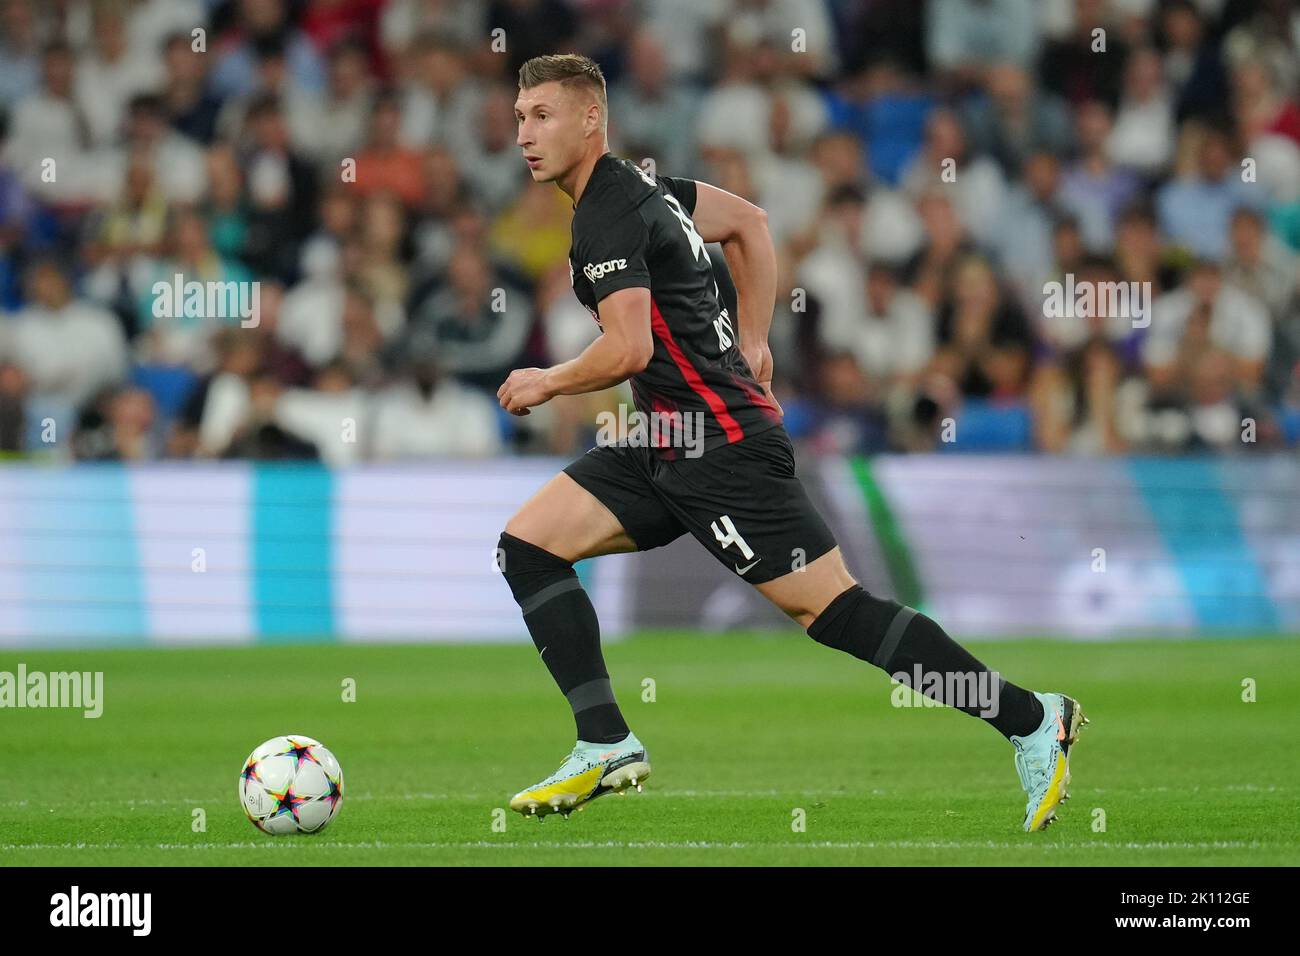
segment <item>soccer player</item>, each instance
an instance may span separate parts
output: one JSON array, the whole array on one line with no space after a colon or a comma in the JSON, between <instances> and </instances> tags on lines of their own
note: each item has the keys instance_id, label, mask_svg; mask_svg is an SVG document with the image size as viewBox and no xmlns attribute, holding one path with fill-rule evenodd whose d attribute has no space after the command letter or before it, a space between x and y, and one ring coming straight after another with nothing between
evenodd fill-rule
<instances>
[{"instance_id":1,"label":"soccer player","mask_svg":"<svg viewBox=\"0 0 1300 956\"><path fill-rule=\"evenodd\" d=\"M519 416L557 396L602 390L629 379L638 412L667 426L652 431L653 444L631 440L594 447L543 486L508 522L499 540L498 562L543 661L572 708L579 741L555 773L516 795L509 805L526 816L569 812L597 796L639 787L651 771L646 748L630 730L615 700L600 647L597 616L572 566L581 558L661 547L688 532L731 571L755 587L818 641L895 674L959 675L969 683L944 680L927 694L986 721L1010 740L1027 801L1024 829L1044 829L1067 794L1069 751L1085 718L1071 696L1027 691L990 672L925 614L865 591L849 573L834 539L796 476L795 459L772 388L772 358L767 342L777 283L775 254L762 209L726 191L689 179L655 176L608 151L606 88L600 68L587 57L567 54L535 57L520 67L516 139L534 182L554 182L574 203L570 265L573 290L603 332L578 358L551 367L513 370L497 394L503 408ZM735 318L722 306L705 245L720 242L738 292ZM961 689L978 680L992 688L983 701L967 700Z\"/></svg>"}]
</instances>

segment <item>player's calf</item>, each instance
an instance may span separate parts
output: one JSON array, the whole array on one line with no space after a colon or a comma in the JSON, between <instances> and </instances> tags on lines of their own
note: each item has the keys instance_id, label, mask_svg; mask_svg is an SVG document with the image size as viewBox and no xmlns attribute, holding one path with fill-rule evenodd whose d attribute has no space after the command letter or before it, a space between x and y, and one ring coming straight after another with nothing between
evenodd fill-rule
<instances>
[{"instance_id":1,"label":"player's calf","mask_svg":"<svg viewBox=\"0 0 1300 956\"><path fill-rule=\"evenodd\" d=\"M941 627L925 614L890 599L875 597L855 583L829 603L806 630L814 640L873 664L922 693L990 723L1014 745L1016 769L1027 798L1024 825L1026 832L1044 829L1055 819L1057 807L1068 798L1070 749L1086 719L1075 699L1061 694L1041 694L1022 689L992 672L948 636Z\"/></svg>"},{"instance_id":2,"label":"player's calf","mask_svg":"<svg viewBox=\"0 0 1300 956\"><path fill-rule=\"evenodd\" d=\"M498 544L499 566L524 616L525 624L546 666L572 707L579 740L595 744L621 742L630 732L615 701L599 642L599 626L596 613L570 562L504 531Z\"/></svg>"},{"instance_id":3,"label":"player's calf","mask_svg":"<svg viewBox=\"0 0 1300 956\"><path fill-rule=\"evenodd\" d=\"M1010 683L977 660L927 615L890 599L876 597L855 583L829 603L806 630L816 642L845 652L874 665L904 683L914 685L918 674L928 679L914 689L970 715L983 719L1008 738L1033 732L1043 720L1042 705L1033 693ZM972 687L984 692L970 693Z\"/></svg>"}]
</instances>

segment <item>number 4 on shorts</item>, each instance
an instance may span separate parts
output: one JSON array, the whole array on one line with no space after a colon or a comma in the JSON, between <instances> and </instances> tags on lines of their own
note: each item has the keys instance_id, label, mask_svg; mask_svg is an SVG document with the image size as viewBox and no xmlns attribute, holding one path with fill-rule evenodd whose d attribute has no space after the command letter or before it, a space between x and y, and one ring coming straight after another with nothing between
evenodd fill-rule
<instances>
[{"instance_id":1,"label":"number 4 on shorts","mask_svg":"<svg viewBox=\"0 0 1300 956\"><path fill-rule=\"evenodd\" d=\"M721 515L718 521L711 522L711 526L716 538L723 549L735 544L741 552L744 558L748 560L754 558L754 553L740 534L729 515ZM721 521L722 527L718 526Z\"/></svg>"}]
</instances>

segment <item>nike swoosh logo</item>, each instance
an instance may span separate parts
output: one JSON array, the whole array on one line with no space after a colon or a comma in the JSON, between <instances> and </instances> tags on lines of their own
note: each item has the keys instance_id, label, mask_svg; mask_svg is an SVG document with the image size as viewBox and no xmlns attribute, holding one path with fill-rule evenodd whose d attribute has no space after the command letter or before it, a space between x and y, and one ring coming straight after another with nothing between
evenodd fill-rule
<instances>
[{"instance_id":1,"label":"nike swoosh logo","mask_svg":"<svg viewBox=\"0 0 1300 956\"><path fill-rule=\"evenodd\" d=\"M599 759L603 761L617 754L619 750L612 750L608 752L600 755Z\"/></svg>"},{"instance_id":2,"label":"nike swoosh logo","mask_svg":"<svg viewBox=\"0 0 1300 956\"><path fill-rule=\"evenodd\" d=\"M1065 738L1065 732L1059 710L1056 710L1054 715L1058 726L1058 733L1056 739L1058 741L1063 741Z\"/></svg>"},{"instance_id":3,"label":"nike swoosh logo","mask_svg":"<svg viewBox=\"0 0 1300 956\"><path fill-rule=\"evenodd\" d=\"M761 561L761 557L743 568L737 565L733 565L738 574L743 576L757 564Z\"/></svg>"}]
</instances>

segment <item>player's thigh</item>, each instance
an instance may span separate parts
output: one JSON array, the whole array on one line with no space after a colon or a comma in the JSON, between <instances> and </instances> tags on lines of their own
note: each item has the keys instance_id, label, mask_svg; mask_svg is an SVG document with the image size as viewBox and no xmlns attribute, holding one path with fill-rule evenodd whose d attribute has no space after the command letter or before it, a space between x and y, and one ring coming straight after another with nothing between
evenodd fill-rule
<instances>
[{"instance_id":1,"label":"player's thigh","mask_svg":"<svg viewBox=\"0 0 1300 956\"><path fill-rule=\"evenodd\" d=\"M794 451L783 428L776 428L705 453L697 460L686 460L661 468L655 480L665 499L680 515L693 536L729 570L757 588L797 619L820 612L833 596L818 606L821 594L847 578L835 539L795 473ZM767 586L778 579L786 582L779 586ZM854 583L849 577L840 591Z\"/></svg>"},{"instance_id":2,"label":"player's thigh","mask_svg":"<svg viewBox=\"0 0 1300 956\"><path fill-rule=\"evenodd\" d=\"M756 589L775 605L806 629L836 597L857 583L845 565L840 548L835 548L806 565L774 579L754 585Z\"/></svg>"},{"instance_id":3,"label":"player's thigh","mask_svg":"<svg viewBox=\"0 0 1300 956\"><path fill-rule=\"evenodd\" d=\"M637 547L615 516L604 504L567 474L561 471L527 500L506 524L505 532L570 561L606 554L636 551Z\"/></svg>"},{"instance_id":4,"label":"player's thigh","mask_svg":"<svg viewBox=\"0 0 1300 956\"><path fill-rule=\"evenodd\" d=\"M656 493L650 474L649 449L623 445L604 445L592 449L569 465L529 501L507 528L508 532L571 561L603 554L652 549L668 543L685 533L686 529Z\"/></svg>"}]
</instances>

